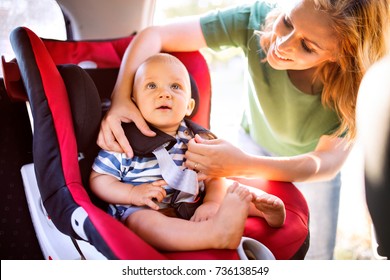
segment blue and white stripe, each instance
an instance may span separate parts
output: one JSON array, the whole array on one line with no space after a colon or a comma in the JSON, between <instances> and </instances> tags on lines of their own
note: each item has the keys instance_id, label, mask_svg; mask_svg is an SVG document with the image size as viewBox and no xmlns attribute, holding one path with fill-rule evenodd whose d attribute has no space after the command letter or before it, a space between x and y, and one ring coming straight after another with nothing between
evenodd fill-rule
<instances>
[{"instance_id":1,"label":"blue and white stripe","mask_svg":"<svg viewBox=\"0 0 390 280\"><path fill-rule=\"evenodd\" d=\"M97 173L113 176L122 182L128 183L136 186L145 183L163 179L161 175L161 171L159 165L155 156L149 157L143 157L135 156L132 158L127 158L126 154L101 150L96 158L92 167ZM194 137L193 133L189 130L184 121L180 125L176 137L177 143L168 151L177 166L181 166L184 170L183 164L185 160L184 155L187 149L188 141ZM130 205L127 206L123 205L111 205L109 212L113 215L123 219L122 215ZM203 189L203 181L198 185ZM166 187L167 192L173 189Z\"/></svg>"}]
</instances>

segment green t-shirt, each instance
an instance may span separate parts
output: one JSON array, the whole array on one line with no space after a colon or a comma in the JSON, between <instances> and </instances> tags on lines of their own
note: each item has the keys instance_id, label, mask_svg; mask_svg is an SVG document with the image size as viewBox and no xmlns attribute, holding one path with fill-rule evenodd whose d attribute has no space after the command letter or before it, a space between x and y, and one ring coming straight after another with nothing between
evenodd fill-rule
<instances>
[{"instance_id":1,"label":"green t-shirt","mask_svg":"<svg viewBox=\"0 0 390 280\"><path fill-rule=\"evenodd\" d=\"M248 61L248 97L242 124L244 128L258 144L270 152L277 155L286 156L301 154L314 150L321 135L330 135L340 126L340 121L335 112L321 105L321 95L308 95L297 89L290 80L286 70L275 70L268 63L260 61L264 58L264 53L260 47L258 35L254 34L254 30L259 30L272 6L268 3L260 1L253 4L241 6L213 12L201 17L201 27L208 46L216 51L230 46L242 48Z\"/></svg>"}]
</instances>

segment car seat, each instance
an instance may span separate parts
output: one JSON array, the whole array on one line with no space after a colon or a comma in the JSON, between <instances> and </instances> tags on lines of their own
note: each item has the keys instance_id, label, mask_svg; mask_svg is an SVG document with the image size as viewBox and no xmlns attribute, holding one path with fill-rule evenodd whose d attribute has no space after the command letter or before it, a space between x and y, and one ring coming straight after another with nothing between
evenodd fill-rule
<instances>
[{"instance_id":1,"label":"car seat","mask_svg":"<svg viewBox=\"0 0 390 280\"><path fill-rule=\"evenodd\" d=\"M357 123L359 139L364 157L364 174L366 202L372 222L372 230L371 235L373 254L376 259L390 259L390 227L388 215L390 212L390 112L390 83L387 78L390 67L390 54L387 55L372 65L364 76L359 89L357 108Z\"/></svg>"},{"instance_id":2,"label":"car seat","mask_svg":"<svg viewBox=\"0 0 390 280\"><path fill-rule=\"evenodd\" d=\"M34 163L23 166L21 171L33 223L45 258L52 259L240 259L236 250L207 250L184 252L161 252L152 247L118 221L102 210L104 204L89 193L88 180L91 164L98 151L96 140L101 118L108 106L111 93L124 51L134 35L124 38L100 41L63 41L40 38L32 31L25 27L19 27L12 32L10 38L16 58L7 63L2 57L5 87L10 98L15 101L27 101L31 110L33 137L33 153ZM309 211L305 200L293 183L268 181L253 181L253 185L280 197L285 203L287 215L285 225L280 228L270 228L264 219L252 217L247 218L244 237L259 241L270 250L276 259L303 259L309 246ZM207 64L200 52L172 53L184 63L197 85L200 99L198 109L192 120L209 129L211 94L210 78ZM86 65L94 69L83 69Z\"/></svg>"}]
</instances>

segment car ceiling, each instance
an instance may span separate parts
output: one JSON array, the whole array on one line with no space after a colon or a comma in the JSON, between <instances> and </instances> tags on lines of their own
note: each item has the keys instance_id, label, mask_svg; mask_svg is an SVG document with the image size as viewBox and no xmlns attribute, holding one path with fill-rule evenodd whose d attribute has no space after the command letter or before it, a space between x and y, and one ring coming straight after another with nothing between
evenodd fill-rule
<instances>
[{"instance_id":1,"label":"car ceiling","mask_svg":"<svg viewBox=\"0 0 390 280\"><path fill-rule=\"evenodd\" d=\"M117 38L127 36L153 23L153 19L156 0L68 0L55 0L59 5L66 19L68 39L77 40L106 39Z\"/></svg>"}]
</instances>

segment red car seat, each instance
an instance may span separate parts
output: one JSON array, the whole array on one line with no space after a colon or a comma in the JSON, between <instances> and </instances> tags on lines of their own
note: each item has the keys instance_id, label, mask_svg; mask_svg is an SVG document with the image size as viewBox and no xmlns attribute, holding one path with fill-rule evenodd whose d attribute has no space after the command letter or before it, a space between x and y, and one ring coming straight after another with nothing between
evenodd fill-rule
<instances>
[{"instance_id":1,"label":"red car seat","mask_svg":"<svg viewBox=\"0 0 390 280\"><path fill-rule=\"evenodd\" d=\"M103 258L116 259L238 259L237 250L208 250L185 252L163 252L156 250L103 210L100 204L88 191L88 177L92 161L98 150L95 142L103 110L109 98L124 51L133 37L102 41L63 41L43 39L27 28L20 27L11 32L11 43L17 59L7 63L3 58L4 79L8 95L15 100L29 100L33 122L33 150L34 164L22 172L32 172L34 176L24 179L27 197L36 184L35 200L38 210L31 209L34 225L41 223L44 227L36 227L37 234L47 235L49 231L56 231L54 235L65 241L56 241L48 247L49 237L40 238L40 244L46 258L96 258L95 251ZM280 197L284 201L287 213L285 225L280 228L270 228L263 219L251 217L247 220L244 235L259 241L269 248L276 259L303 259L309 246L309 232L308 228L309 216L307 204L300 192L291 183L267 181L252 181L252 184ZM210 78L206 62L199 52L174 53L185 65L196 82L200 97L198 111L191 119L209 129L211 91ZM50 246L61 246L60 251L70 246L74 252L69 255L56 255ZM75 64L93 64L98 69L82 69ZM45 221L39 221L33 216L35 211L42 212L37 216L44 217Z\"/></svg>"}]
</instances>

